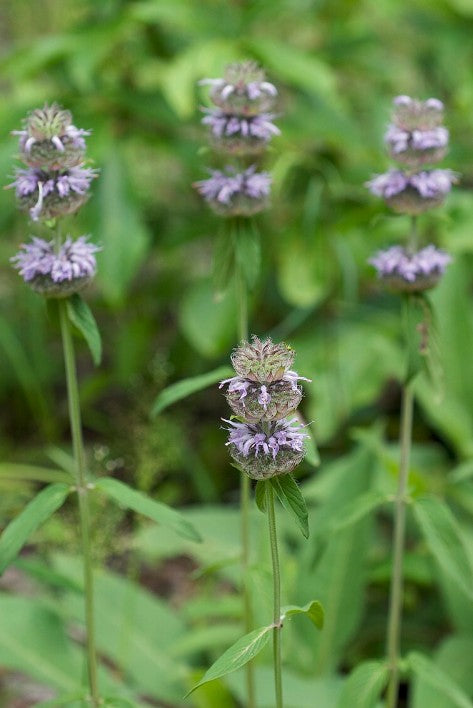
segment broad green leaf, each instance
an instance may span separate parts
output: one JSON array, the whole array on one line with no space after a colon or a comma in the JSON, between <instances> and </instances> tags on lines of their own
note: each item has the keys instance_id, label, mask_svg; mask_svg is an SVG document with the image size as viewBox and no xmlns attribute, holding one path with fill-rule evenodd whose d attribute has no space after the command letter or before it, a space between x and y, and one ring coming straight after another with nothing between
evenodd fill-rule
<instances>
[{"instance_id":1,"label":"broad green leaf","mask_svg":"<svg viewBox=\"0 0 473 708\"><path fill-rule=\"evenodd\" d=\"M473 573L468 554L465 548L465 542L460 529L452 513L446 505L434 497L426 497L415 500L413 507L415 517L426 542L432 554L442 570L469 598L473 600Z\"/></svg>"},{"instance_id":2,"label":"broad green leaf","mask_svg":"<svg viewBox=\"0 0 473 708\"><path fill-rule=\"evenodd\" d=\"M168 506L152 499L137 491L120 481L112 478L105 477L98 479L95 483L95 487L121 506L130 509L147 517L160 524L167 525L183 537L198 542L202 539L191 523L175 510Z\"/></svg>"},{"instance_id":3,"label":"broad green leaf","mask_svg":"<svg viewBox=\"0 0 473 708\"><path fill-rule=\"evenodd\" d=\"M68 639L63 625L58 615L40 601L27 598L9 596L2 594L0 598L0 662L3 667L19 671L49 686L64 692L80 691L81 685L81 660L80 653L73 650L73 645Z\"/></svg>"},{"instance_id":4,"label":"broad green leaf","mask_svg":"<svg viewBox=\"0 0 473 708\"><path fill-rule=\"evenodd\" d=\"M55 483L42 490L6 528L0 538L0 575L17 555L32 533L43 523L63 504L71 489L69 485L62 483Z\"/></svg>"},{"instance_id":5,"label":"broad green leaf","mask_svg":"<svg viewBox=\"0 0 473 708\"><path fill-rule=\"evenodd\" d=\"M89 307L79 294L75 293L66 300L67 313L69 318L72 323L83 336L89 347L95 365L99 365L102 357L102 347L100 334L94 317Z\"/></svg>"},{"instance_id":6,"label":"broad green leaf","mask_svg":"<svg viewBox=\"0 0 473 708\"><path fill-rule=\"evenodd\" d=\"M250 661L262 650L269 640L272 624L255 630L242 637L212 664L203 677L191 690L187 695L189 695L204 683L221 677L240 668Z\"/></svg>"},{"instance_id":7,"label":"broad green leaf","mask_svg":"<svg viewBox=\"0 0 473 708\"><path fill-rule=\"evenodd\" d=\"M375 708L389 677L389 671L387 665L378 661L366 661L357 666L346 681L336 708Z\"/></svg>"},{"instance_id":8,"label":"broad green leaf","mask_svg":"<svg viewBox=\"0 0 473 708\"><path fill-rule=\"evenodd\" d=\"M458 708L473 708L473 703L467 695L440 667L427 657L422 654L413 651L407 658L409 668L413 673L435 689L441 695L448 699Z\"/></svg>"},{"instance_id":9,"label":"broad green leaf","mask_svg":"<svg viewBox=\"0 0 473 708\"><path fill-rule=\"evenodd\" d=\"M260 480L256 483L255 490L255 501L258 508L261 512L265 513L267 508L266 503L266 486L267 482L264 480Z\"/></svg>"},{"instance_id":10,"label":"broad green leaf","mask_svg":"<svg viewBox=\"0 0 473 708\"><path fill-rule=\"evenodd\" d=\"M182 296L179 308L179 320L182 331L189 343L203 356L209 358L215 357L228 351L235 338L236 318L237 308L233 288L229 291L228 296L219 302L215 302L212 283L208 280L192 283L188 290Z\"/></svg>"},{"instance_id":11,"label":"broad green leaf","mask_svg":"<svg viewBox=\"0 0 473 708\"><path fill-rule=\"evenodd\" d=\"M170 405L208 387L213 385L222 380L229 377L234 373L232 368L227 366L221 366L209 372L190 378L179 381L169 386L159 393L154 402L151 412L151 416L155 417Z\"/></svg>"},{"instance_id":12,"label":"broad green leaf","mask_svg":"<svg viewBox=\"0 0 473 708\"><path fill-rule=\"evenodd\" d=\"M436 652L432 662L442 671L452 680L469 696L473 696L473 675L471 669L471 658L473 654L473 638L469 635L453 635L444 640ZM455 702L448 698L434 686L429 678L425 680L417 675L413 689L413 708L423 708L427 706L431 708L455 708Z\"/></svg>"},{"instance_id":13,"label":"broad green leaf","mask_svg":"<svg viewBox=\"0 0 473 708\"><path fill-rule=\"evenodd\" d=\"M302 607L294 605L285 606L281 610L282 620L296 615L305 614L318 629L322 629L324 621L324 611L320 602L313 600Z\"/></svg>"},{"instance_id":14,"label":"broad green leaf","mask_svg":"<svg viewBox=\"0 0 473 708\"><path fill-rule=\"evenodd\" d=\"M245 219L237 221L235 232L235 252L236 262L243 275L250 290L253 289L258 277L261 265L261 238L258 230L252 220Z\"/></svg>"},{"instance_id":15,"label":"broad green leaf","mask_svg":"<svg viewBox=\"0 0 473 708\"><path fill-rule=\"evenodd\" d=\"M331 531L338 531L346 528L368 515L374 510L389 500L387 495L374 490L365 492L354 499L341 508L335 521L329 527Z\"/></svg>"},{"instance_id":16,"label":"broad green leaf","mask_svg":"<svg viewBox=\"0 0 473 708\"><path fill-rule=\"evenodd\" d=\"M306 503L298 485L294 478L291 474L286 474L271 478L270 481L278 498L283 506L290 511L298 524L304 537L308 538L309 534L308 513Z\"/></svg>"},{"instance_id":17,"label":"broad green leaf","mask_svg":"<svg viewBox=\"0 0 473 708\"><path fill-rule=\"evenodd\" d=\"M48 482L66 482L70 481L70 476L66 473L60 470L50 469L32 465L11 463L5 462L0 464L0 478L4 478L16 480Z\"/></svg>"}]
</instances>

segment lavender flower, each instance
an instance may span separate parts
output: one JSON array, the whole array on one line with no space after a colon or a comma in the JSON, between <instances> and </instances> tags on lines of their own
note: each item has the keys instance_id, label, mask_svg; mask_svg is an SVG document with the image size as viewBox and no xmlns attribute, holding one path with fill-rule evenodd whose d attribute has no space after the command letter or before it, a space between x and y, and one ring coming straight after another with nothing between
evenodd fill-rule
<instances>
[{"instance_id":1,"label":"lavender flower","mask_svg":"<svg viewBox=\"0 0 473 708\"><path fill-rule=\"evenodd\" d=\"M300 463L305 453L304 440L309 435L300 431L305 427L299 423L296 418L289 420L282 420L270 423L264 427L256 424L242 423L224 419L230 425L227 429L230 433L227 443L231 455L251 478L259 480L290 472Z\"/></svg>"},{"instance_id":2,"label":"lavender flower","mask_svg":"<svg viewBox=\"0 0 473 708\"><path fill-rule=\"evenodd\" d=\"M227 386L226 399L233 412L237 415L252 423L262 421L272 421L284 418L297 408L302 398L302 388L296 384L298 380L310 381L309 379L299 376L295 371L286 371L280 380L270 383L256 383L247 379L237 376L221 381L219 388Z\"/></svg>"},{"instance_id":3,"label":"lavender flower","mask_svg":"<svg viewBox=\"0 0 473 708\"><path fill-rule=\"evenodd\" d=\"M435 169L412 174L398 170L391 170L370 180L366 185L372 193L385 199L386 203L397 212L415 215L442 204L452 185L458 181L456 174L450 169Z\"/></svg>"},{"instance_id":4,"label":"lavender flower","mask_svg":"<svg viewBox=\"0 0 473 708\"><path fill-rule=\"evenodd\" d=\"M378 277L397 290L407 292L418 292L434 287L443 274L447 265L452 261L450 255L430 245L417 252L411 253L403 247L395 246L379 252L368 261L377 269Z\"/></svg>"},{"instance_id":5,"label":"lavender flower","mask_svg":"<svg viewBox=\"0 0 473 708\"><path fill-rule=\"evenodd\" d=\"M263 151L272 137L280 134L279 129L271 122L275 115L268 113L263 113L259 115L243 117L226 113L218 109L214 110L204 109L207 114L202 118L202 123L208 126L211 134L214 147L219 150L239 155L252 154L257 154Z\"/></svg>"},{"instance_id":6,"label":"lavender flower","mask_svg":"<svg viewBox=\"0 0 473 708\"><path fill-rule=\"evenodd\" d=\"M265 80L264 72L252 61L231 64L227 67L223 78L213 79L204 79L198 82L202 85L211 85L210 97L213 102L226 113L243 116L253 116L269 110L273 106L277 91L274 85Z\"/></svg>"},{"instance_id":7,"label":"lavender flower","mask_svg":"<svg viewBox=\"0 0 473 708\"><path fill-rule=\"evenodd\" d=\"M443 103L437 99L429 99L424 102L405 96L398 96L394 101L394 109L391 123L388 127L385 137L391 156L397 161L413 167L418 167L426 163L438 162L446 155L449 138L449 132L441 123L443 119Z\"/></svg>"},{"instance_id":8,"label":"lavender flower","mask_svg":"<svg viewBox=\"0 0 473 708\"><path fill-rule=\"evenodd\" d=\"M21 209L28 210L33 221L40 219L47 220L62 215L73 213L88 199L88 192L91 182L98 174L96 170L79 165L66 170L56 171L47 171L36 168L17 169L15 182L7 186L15 188L17 198Z\"/></svg>"},{"instance_id":9,"label":"lavender flower","mask_svg":"<svg viewBox=\"0 0 473 708\"><path fill-rule=\"evenodd\" d=\"M73 126L71 113L60 108L56 103L50 106L46 105L41 109L36 109L27 117L23 129L11 133L19 136L20 157L28 166L47 170L64 169L76 166L83 162L86 145L84 139L90 132Z\"/></svg>"},{"instance_id":10,"label":"lavender flower","mask_svg":"<svg viewBox=\"0 0 473 708\"><path fill-rule=\"evenodd\" d=\"M82 236L75 240L68 236L63 244L56 251L53 239L49 242L35 236L30 244L23 244L20 251L11 260L14 266L22 277L35 291L50 297L65 297L80 290L89 282L96 272L96 264L95 253L101 249L95 245L87 242L87 236Z\"/></svg>"},{"instance_id":11,"label":"lavender flower","mask_svg":"<svg viewBox=\"0 0 473 708\"><path fill-rule=\"evenodd\" d=\"M270 192L271 178L267 172L257 173L254 165L239 174L233 167L227 167L227 173L217 170L211 170L209 179L196 182L194 186L216 213L225 216L243 215L248 216L263 210L267 205Z\"/></svg>"}]
</instances>

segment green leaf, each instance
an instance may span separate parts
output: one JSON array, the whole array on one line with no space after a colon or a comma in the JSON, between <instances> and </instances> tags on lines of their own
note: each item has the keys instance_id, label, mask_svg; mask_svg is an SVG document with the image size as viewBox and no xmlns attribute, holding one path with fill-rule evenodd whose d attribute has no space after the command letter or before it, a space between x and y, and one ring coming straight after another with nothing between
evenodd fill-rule
<instances>
[{"instance_id":1,"label":"green leaf","mask_svg":"<svg viewBox=\"0 0 473 708\"><path fill-rule=\"evenodd\" d=\"M260 480L256 483L255 490L255 498L256 504L258 508L261 512L265 513L267 508L266 503L266 480Z\"/></svg>"},{"instance_id":2,"label":"green leaf","mask_svg":"<svg viewBox=\"0 0 473 708\"><path fill-rule=\"evenodd\" d=\"M186 697L203 684L215 679L219 678L240 668L250 661L262 650L269 640L270 632L274 628L270 625L255 630L242 637L216 660L213 665L209 668L203 677L189 692Z\"/></svg>"},{"instance_id":3,"label":"green leaf","mask_svg":"<svg viewBox=\"0 0 473 708\"><path fill-rule=\"evenodd\" d=\"M252 220L245 219L241 219L236 222L235 235L235 259L244 277L249 289L253 289L259 275L261 264L261 239L258 231Z\"/></svg>"},{"instance_id":4,"label":"green leaf","mask_svg":"<svg viewBox=\"0 0 473 708\"><path fill-rule=\"evenodd\" d=\"M216 299L221 300L224 296L232 279L235 262L235 251L234 240L227 227L226 220L215 241L213 259L213 285Z\"/></svg>"},{"instance_id":5,"label":"green leaf","mask_svg":"<svg viewBox=\"0 0 473 708\"><path fill-rule=\"evenodd\" d=\"M377 661L368 661L362 663L351 673L344 686L337 708L375 708L378 704L379 698L387 682L389 674L388 667L384 663Z\"/></svg>"},{"instance_id":6,"label":"green leaf","mask_svg":"<svg viewBox=\"0 0 473 708\"><path fill-rule=\"evenodd\" d=\"M130 509L147 517L160 524L167 526L171 528L182 537L198 542L202 540L194 526L175 510L168 506L156 501L133 489L124 483L112 478L106 477L98 479L95 483L95 487L106 494L110 498L121 506Z\"/></svg>"},{"instance_id":7,"label":"green leaf","mask_svg":"<svg viewBox=\"0 0 473 708\"><path fill-rule=\"evenodd\" d=\"M229 377L234 373L232 368L227 366L221 366L207 373L179 381L169 386L165 389L161 391L155 400L151 412L151 416L155 417L168 407L176 402L185 398L192 394L202 390L224 379Z\"/></svg>"},{"instance_id":8,"label":"green leaf","mask_svg":"<svg viewBox=\"0 0 473 708\"><path fill-rule=\"evenodd\" d=\"M435 667L446 673L450 679L469 696L473 696L473 675L471 669L471 657L473 653L473 638L469 635L449 635L436 650L433 660ZM456 703L437 690L436 686L432 684L430 676L425 680L417 675L413 687L413 695L412 708L450 708L454 708Z\"/></svg>"},{"instance_id":9,"label":"green leaf","mask_svg":"<svg viewBox=\"0 0 473 708\"><path fill-rule=\"evenodd\" d=\"M70 481L70 475L60 470L44 468L37 466L4 462L0 464L0 478L4 478L16 480L29 481L36 481L49 483L52 482L66 482Z\"/></svg>"},{"instance_id":10,"label":"green leaf","mask_svg":"<svg viewBox=\"0 0 473 708\"><path fill-rule=\"evenodd\" d=\"M304 440L305 451L305 461L309 464L314 467L320 466L320 458L316 443L308 425L305 430L305 431L310 437Z\"/></svg>"},{"instance_id":11,"label":"green leaf","mask_svg":"<svg viewBox=\"0 0 473 708\"><path fill-rule=\"evenodd\" d=\"M69 485L62 483L57 483L49 486L42 490L6 528L0 538L0 575L17 555L32 533L43 523L63 504L71 489Z\"/></svg>"},{"instance_id":12,"label":"green leaf","mask_svg":"<svg viewBox=\"0 0 473 708\"><path fill-rule=\"evenodd\" d=\"M287 474L274 477L269 480L272 485L278 498L283 506L290 511L298 524L302 533L305 538L309 538L308 513L306 503L297 483L291 474Z\"/></svg>"},{"instance_id":13,"label":"green leaf","mask_svg":"<svg viewBox=\"0 0 473 708\"><path fill-rule=\"evenodd\" d=\"M390 497L378 491L371 490L361 494L353 500L342 506L338 515L338 519L331 523L329 527L330 531L338 531L347 528L369 514L375 509L388 501Z\"/></svg>"},{"instance_id":14,"label":"green leaf","mask_svg":"<svg viewBox=\"0 0 473 708\"><path fill-rule=\"evenodd\" d=\"M282 619L283 620L292 616L301 614L305 614L318 629L322 629L324 621L324 611L320 602L313 600L302 607L293 605L283 607L281 611Z\"/></svg>"},{"instance_id":15,"label":"green leaf","mask_svg":"<svg viewBox=\"0 0 473 708\"><path fill-rule=\"evenodd\" d=\"M414 503L414 514L427 544L433 556L442 570L469 598L473 600L473 573L462 533L453 515L446 505L434 497L418 498Z\"/></svg>"},{"instance_id":16,"label":"green leaf","mask_svg":"<svg viewBox=\"0 0 473 708\"><path fill-rule=\"evenodd\" d=\"M95 365L99 365L101 360L102 352L102 347L100 334L94 317L89 307L77 292L66 300L67 313L69 318L72 323L83 336L87 343L91 352Z\"/></svg>"},{"instance_id":17,"label":"green leaf","mask_svg":"<svg viewBox=\"0 0 473 708\"><path fill-rule=\"evenodd\" d=\"M473 703L460 687L436 664L424 655L416 652L412 652L407 659L409 667L414 674L431 686L444 697L450 699L454 705L460 708L473 708Z\"/></svg>"}]
</instances>

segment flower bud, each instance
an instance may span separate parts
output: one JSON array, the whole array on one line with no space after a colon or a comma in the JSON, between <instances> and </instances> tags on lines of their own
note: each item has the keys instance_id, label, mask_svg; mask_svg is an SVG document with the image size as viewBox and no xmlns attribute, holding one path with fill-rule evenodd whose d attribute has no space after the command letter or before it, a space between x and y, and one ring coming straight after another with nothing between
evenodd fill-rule
<instances>
[{"instance_id":1,"label":"flower bud","mask_svg":"<svg viewBox=\"0 0 473 708\"><path fill-rule=\"evenodd\" d=\"M399 246L380 251L368 261L377 269L378 277L393 289L399 292L421 292L435 286L443 275L446 267L451 261L450 255L443 251L435 248L432 244L416 252L410 252Z\"/></svg>"},{"instance_id":2,"label":"flower bud","mask_svg":"<svg viewBox=\"0 0 473 708\"><path fill-rule=\"evenodd\" d=\"M254 335L251 342L243 341L240 346L235 349L231 356L232 365L240 377L262 384L266 384L281 380L286 372L288 372L294 361L295 353L293 349L284 343L274 343L268 338L263 341Z\"/></svg>"},{"instance_id":3,"label":"flower bud","mask_svg":"<svg viewBox=\"0 0 473 708\"><path fill-rule=\"evenodd\" d=\"M37 292L47 297L63 298L81 290L93 277L96 271L96 264L95 253L100 249L95 245L87 242L85 235L74 241L69 236L64 243L55 251L54 241L48 242L35 236L30 244L23 244L18 254L11 259L12 263L24 280Z\"/></svg>"},{"instance_id":4,"label":"flower bud","mask_svg":"<svg viewBox=\"0 0 473 708\"><path fill-rule=\"evenodd\" d=\"M241 423L225 420L232 427L226 428L230 433L226 446L227 445L233 458L252 479L261 480L290 472L301 462L305 454L304 440L310 436L300 431L303 427L295 418L291 420L285 420L269 423L264 426L256 424Z\"/></svg>"},{"instance_id":5,"label":"flower bud","mask_svg":"<svg viewBox=\"0 0 473 708\"><path fill-rule=\"evenodd\" d=\"M240 63L235 63L228 66L222 79L203 79L199 84L211 86L210 96L212 101L225 113L242 116L255 116L271 109L277 95L277 91L274 85L266 81L264 73L255 62L247 61Z\"/></svg>"},{"instance_id":6,"label":"flower bud","mask_svg":"<svg viewBox=\"0 0 473 708\"><path fill-rule=\"evenodd\" d=\"M437 99L428 99L425 103L406 96L398 96L394 101L394 109L391 122L385 135L385 139L392 159L415 168L424 164L436 162L442 159L447 151L449 136L448 130L441 125L443 118L443 103Z\"/></svg>"},{"instance_id":7,"label":"flower bud","mask_svg":"<svg viewBox=\"0 0 473 708\"><path fill-rule=\"evenodd\" d=\"M21 159L32 168L40 168L44 170L57 170L73 167L83 162L86 147L84 137L91 133L88 131L79 129L72 124L72 117L70 112L62 109L55 103L50 106L46 105L41 109L33 110L25 121L23 130L13 131L13 134L20 136L19 145Z\"/></svg>"}]
</instances>

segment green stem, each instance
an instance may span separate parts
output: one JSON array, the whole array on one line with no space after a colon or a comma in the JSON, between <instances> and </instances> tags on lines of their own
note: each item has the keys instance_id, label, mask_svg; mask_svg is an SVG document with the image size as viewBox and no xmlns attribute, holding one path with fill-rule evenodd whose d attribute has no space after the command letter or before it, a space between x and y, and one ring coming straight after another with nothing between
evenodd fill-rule
<instances>
[{"instance_id":1,"label":"green stem","mask_svg":"<svg viewBox=\"0 0 473 708\"><path fill-rule=\"evenodd\" d=\"M414 396L412 384L405 384L403 388L400 441L401 450L398 489L395 503L394 518L393 563L391 582L387 637L387 654L390 673L386 703L387 708L395 708L397 703L399 684L399 662L402 609L403 581L403 561L405 537L406 495L408 484L409 467L412 431Z\"/></svg>"},{"instance_id":2,"label":"green stem","mask_svg":"<svg viewBox=\"0 0 473 708\"><path fill-rule=\"evenodd\" d=\"M249 577L250 545L249 520L250 492L250 478L242 472L240 486L240 503L241 537L242 548L241 559L243 583L243 597L244 627L245 635L253 630L253 617ZM248 296L245 278L240 266L235 241L235 273L238 307L238 337L240 341L248 339ZM252 662L248 662L245 667L245 672L247 695L247 708L255 708L256 703L255 692L254 667ZM236 228L234 238L238 239L238 228Z\"/></svg>"},{"instance_id":3,"label":"green stem","mask_svg":"<svg viewBox=\"0 0 473 708\"><path fill-rule=\"evenodd\" d=\"M78 496L81 539L82 543L85 604L86 635L88 674L90 693L90 702L93 708L97 708L100 702L98 689L97 672L97 663L95 645L94 618L93 575L92 569L90 535L90 519L85 454L83 442L79 396L74 349L67 309L66 300L60 300L58 304L64 355L68 397L69 416L76 471L76 481Z\"/></svg>"},{"instance_id":4,"label":"green stem","mask_svg":"<svg viewBox=\"0 0 473 708\"><path fill-rule=\"evenodd\" d=\"M266 496L268 516L268 523L273 575L273 655L275 694L276 703L274 708L282 708L283 704L282 685L281 656L281 631L282 627L281 618L281 591L280 570L277 537L274 498L274 491L269 479L266 483Z\"/></svg>"}]
</instances>

